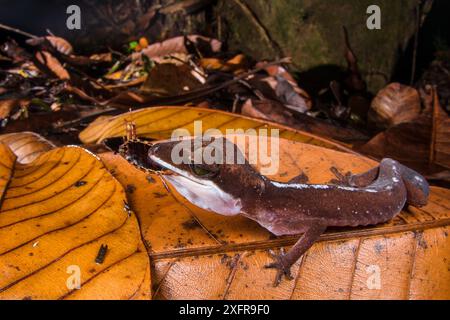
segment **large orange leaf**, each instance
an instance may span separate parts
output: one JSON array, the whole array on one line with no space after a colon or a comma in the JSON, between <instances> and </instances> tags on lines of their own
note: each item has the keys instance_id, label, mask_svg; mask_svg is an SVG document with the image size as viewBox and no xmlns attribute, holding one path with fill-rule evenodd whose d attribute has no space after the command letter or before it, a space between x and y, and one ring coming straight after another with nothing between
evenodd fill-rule
<instances>
[{"instance_id":1,"label":"large orange leaf","mask_svg":"<svg viewBox=\"0 0 450 320\"><path fill-rule=\"evenodd\" d=\"M99 159L82 148L74 147L63 147L44 152L31 163L25 164L18 162L15 155L7 145L0 143L0 259L0 299L142 299L149 298L150 290L150 272L148 256L141 240L138 223L134 214L125 210L126 196L122 187L104 167ZM1 140L14 146L21 141L33 146L30 136L38 146L41 142L39 137L32 135L24 138L19 134L0 137ZM109 246L103 262L95 263L101 245ZM70 285L79 270L81 288L79 290ZM19 158L28 152L27 148L16 148Z\"/></svg>"},{"instance_id":2,"label":"large orange leaf","mask_svg":"<svg viewBox=\"0 0 450 320\"><path fill-rule=\"evenodd\" d=\"M186 129L194 135L194 121L201 121L203 131L213 128L219 130L225 134L227 129L243 129L241 130L254 129L258 130L266 128L269 132L273 129L279 129L279 134L281 138L286 138L292 140L337 150L350 151L344 147L327 139L318 137L314 135L277 124L231 113L210 109L191 107L152 107L131 112L112 117L101 117L94 121L84 130L80 133L79 137L81 141L87 144L92 143L98 143L107 138L125 136L125 122L130 121L136 123L137 135L158 140L170 138L174 129Z\"/></svg>"},{"instance_id":3,"label":"large orange leaf","mask_svg":"<svg viewBox=\"0 0 450 320\"><path fill-rule=\"evenodd\" d=\"M140 221L141 231L154 266L153 283L156 299L285 299L351 299L368 298L399 299L450 298L450 242L448 235L450 228L450 191L433 187L429 205L421 209L409 207L389 223L373 227L329 229L293 268L294 281L284 281L276 289L272 285L276 271L264 269L264 264L271 262L267 250L293 245L298 237L275 237L256 223L241 217L223 217L195 207L170 188L168 192L158 175L144 173L134 168L118 155L107 153L100 155L107 167L126 188L130 202ZM312 183L326 183L334 177L329 169L333 165L342 171L363 172L377 164L364 157L283 139L280 143L280 171L270 178L282 181L286 181L302 172L306 173ZM367 284L374 270L380 272L381 287L375 290Z\"/></svg>"}]
</instances>

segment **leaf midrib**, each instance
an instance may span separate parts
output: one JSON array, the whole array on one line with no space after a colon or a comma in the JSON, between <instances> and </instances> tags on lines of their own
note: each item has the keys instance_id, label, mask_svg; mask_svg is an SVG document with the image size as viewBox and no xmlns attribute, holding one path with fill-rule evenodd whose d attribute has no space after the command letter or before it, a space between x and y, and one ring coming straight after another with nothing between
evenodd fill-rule
<instances>
[{"instance_id":1,"label":"leaf midrib","mask_svg":"<svg viewBox=\"0 0 450 320\"><path fill-rule=\"evenodd\" d=\"M187 248L155 253L149 252L150 258L154 261L176 258L205 255L220 254L232 251L260 250L271 249L280 247L291 246L298 240L298 236L290 236L281 238L243 243L229 244L205 247L197 248ZM440 220L426 221L418 223L413 223L402 225L361 229L344 231L345 232L330 232L322 235L317 242L334 241L345 240L352 239L356 237L369 237L382 235L386 235L404 232L413 232L442 227L450 225L450 218L446 218Z\"/></svg>"}]
</instances>

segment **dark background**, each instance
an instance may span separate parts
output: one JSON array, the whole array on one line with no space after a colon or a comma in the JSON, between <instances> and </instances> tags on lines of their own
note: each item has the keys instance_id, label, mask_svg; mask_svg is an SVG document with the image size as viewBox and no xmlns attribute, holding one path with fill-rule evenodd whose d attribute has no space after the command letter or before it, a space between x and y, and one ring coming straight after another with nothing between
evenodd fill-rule
<instances>
[{"instance_id":1,"label":"dark background","mask_svg":"<svg viewBox=\"0 0 450 320\"><path fill-rule=\"evenodd\" d=\"M93 8L103 1L88 0L68 1L64 0L60 1L52 0L41 1L31 0L0 0L0 23L8 25L36 35L45 35L48 29L56 35L63 36L73 43L77 53L84 53L96 51L105 46L109 46L115 49L123 49L124 41L145 35L152 41L157 41L172 36L190 32L193 26L188 27L178 22L171 29L171 34L161 33L162 27L157 25L150 25L146 31L132 30L129 35L124 35L122 30L115 30L114 21L106 21L99 18ZM448 50L450 46L450 0L435 0L433 7L420 32L420 40L417 52L417 79L435 58L437 52ZM414 39L411 39L407 49L399 59L391 80L408 83L411 71L411 64L414 46ZM71 4L76 4L80 6L82 12L82 31L66 29L66 8ZM119 9L115 14L132 12L137 2L147 4L143 9L148 8L148 1L130 0L121 1L115 0L109 1L116 3ZM103 28L111 28L111 38L95 37L95 30ZM15 39L20 41L23 37L0 30L0 41L4 41L11 34ZM205 21L202 31L203 34L213 36L209 21ZM169 2L162 0L149 1L154 5ZM86 34L83 29L85 25L93 26ZM157 22L160 24L167 23L167 19ZM87 20L99 19L97 21L87 21ZM202 28L197 25L195 29ZM118 20L123 18L118 16Z\"/></svg>"}]
</instances>

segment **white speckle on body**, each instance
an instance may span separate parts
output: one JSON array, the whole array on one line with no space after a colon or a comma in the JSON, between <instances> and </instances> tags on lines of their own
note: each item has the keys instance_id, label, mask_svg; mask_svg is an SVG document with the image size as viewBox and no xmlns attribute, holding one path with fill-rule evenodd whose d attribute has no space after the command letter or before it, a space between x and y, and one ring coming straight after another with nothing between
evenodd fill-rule
<instances>
[{"instance_id":1,"label":"white speckle on body","mask_svg":"<svg viewBox=\"0 0 450 320\"><path fill-rule=\"evenodd\" d=\"M374 189L370 188L358 188L341 186L331 185L308 184L296 184L282 183L274 181L270 181L272 185L273 185L278 188L284 188L305 189L310 189L327 190L333 188L340 190L350 191L355 192L364 192L377 193L378 191Z\"/></svg>"}]
</instances>

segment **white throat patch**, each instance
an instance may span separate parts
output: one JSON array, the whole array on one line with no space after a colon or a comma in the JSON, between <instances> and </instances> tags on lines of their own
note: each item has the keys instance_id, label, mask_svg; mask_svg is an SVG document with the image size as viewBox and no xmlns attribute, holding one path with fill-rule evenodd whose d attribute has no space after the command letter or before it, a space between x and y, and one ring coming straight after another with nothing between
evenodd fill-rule
<instances>
[{"instance_id":1,"label":"white throat patch","mask_svg":"<svg viewBox=\"0 0 450 320\"><path fill-rule=\"evenodd\" d=\"M232 197L231 195L223 191L213 183L201 184L180 175L168 175L163 177L185 198L195 205L203 209L217 213L222 215L231 216L239 214L242 208L241 201Z\"/></svg>"},{"instance_id":2,"label":"white throat patch","mask_svg":"<svg viewBox=\"0 0 450 320\"><path fill-rule=\"evenodd\" d=\"M212 181L199 179L187 173L183 172L179 169L155 156L151 156L152 160L166 168L178 174L176 175L167 175L163 176L182 196L195 205L203 209L227 216L233 216L238 214L241 212L242 206L240 199L235 198L221 189Z\"/></svg>"}]
</instances>

